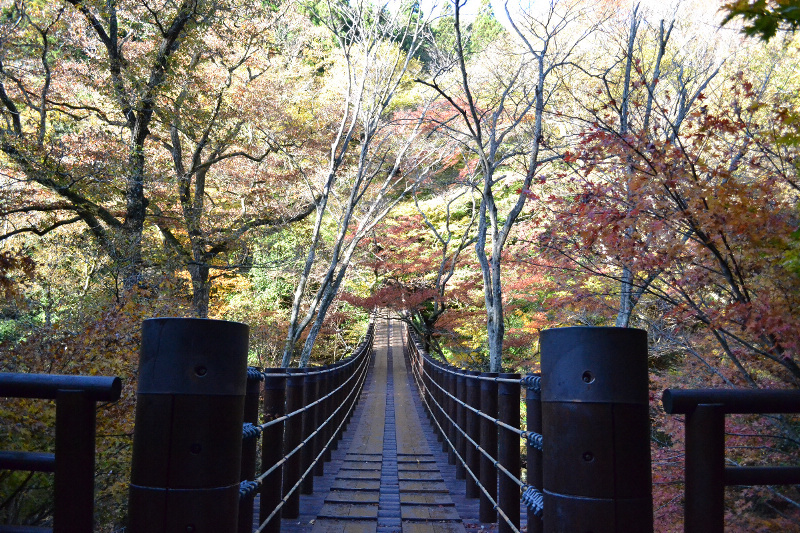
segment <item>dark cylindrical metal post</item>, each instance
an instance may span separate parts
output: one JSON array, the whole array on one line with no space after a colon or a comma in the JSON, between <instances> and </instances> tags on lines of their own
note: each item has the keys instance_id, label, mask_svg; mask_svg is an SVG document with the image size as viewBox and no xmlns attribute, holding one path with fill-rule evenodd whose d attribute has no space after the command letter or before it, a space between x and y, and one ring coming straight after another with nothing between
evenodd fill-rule
<instances>
[{"instance_id":1,"label":"dark cylindrical metal post","mask_svg":"<svg viewBox=\"0 0 800 533\"><path fill-rule=\"evenodd\" d=\"M96 430L95 403L86 392L74 390L59 390L56 394L55 476L54 481L55 496L54 507L54 533L89 533L93 532L94 514L95 442Z\"/></svg>"},{"instance_id":2,"label":"dark cylindrical metal post","mask_svg":"<svg viewBox=\"0 0 800 533\"><path fill-rule=\"evenodd\" d=\"M244 407L244 423L258 424L259 400L262 378L260 371L256 369L248 369L246 391ZM242 440L242 454L240 472L240 481L252 481L255 477L258 442L257 436ZM254 506L254 494L240 501L238 524L238 533L251 533L252 529Z\"/></svg>"},{"instance_id":3,"label":"dark cylindrical metal post","mask_svg":"<svg viewBox=\"0 0 800 533\"><path fill-rule=\"evenodd\" d=\"M542 331L541 338L543 445L544 532L590 531L594 533L653 532L650 448L647 336L645 331L626 328L602 327L569 327Z\"/></svg>"},{"instance_id":4,"label":"dark cylindrical metal post","mask_svg":"<svg viewBox=\"0 0 800 533\"><path fill-rule=\"evenodd\" d=\"M498 383L492 379L480 379L481 412L492 419L497 419L498 395ZM497 485L498 473L492 460L484 454L480 454L480 483L492 498L497 501ZM481 415L480 422L481 448L493 458L497 458L497 439L498 433L496 424L491 420ZM497 521L497 513L487 495L481 490L480 499L479 518L481 522L488 523ZM483 372L481 378L497 378L498 373Z\"/></svg>"},{"instance_id":5,"label":"dark cylindrical metal post","mask_svg":"<svg viewBox=\"0 0 800 533\"><path fill-rule=\"evenodd\" d=\"M432 425L435 419L434 412L436 408L434 404L435 395L432 374L434 367L426 358L422 357L420 352L420 368L422 380L425 388L429 409L425 412L430 422Z\"/></svg>"},{"instance_id":6,"label":"dark cylindrical metal post","mask_svg":"<svg viewBox=\"0 0 800 533\"><path fill-rule=\"evenodd\" d=\"M542 435L541 385L540 375L530 376L527 377L526 392L526 413L527 431ZM542 452L529 438L527 445L527 483L541 492L543 488L542 463ZM533 509L529 509L527 513L527 521L528 533L543 533L543 522Z\"/></svg>"},{"instance_id":7,"label":"dark cylindrical metal post","mask_svg":"<svg viewBox=\"0 0 800 533\"><path fill-rule=\"evenodd\" d=\"M719 404L699 404L694 410L686 415L686 423L685 444L686 448L685 471L685 533L722 533L724 529L724 413L723 406Z\"/></svg>"},{"instance_id":8,"label":"dark cylindrical metal post","mask_svg":"<svg viewBox=\"0 0 800 533\"><path fill-rule=\"evenodd\" d=\"M456 419L459 429L456 436L456 444L461 460L456 462L456 479L465 479L466 471L463 462L466 456L466 439L463 434L466 428L466 409L463 404L466 400L466 376L464 371L459 371L456 377L456 395L459 401L456 407Z\"/></svg>"},{"instance_id":9,"label":"dark cylindrical metal post","mask_svg":"<svg viewBox=\"0 0 800 533\"><path fill-rule=\"evenodd\" d=\"M323 466L320 466L319 475L324 475L324 462L330 461L332 452L332 448L327 444L332 436L332 420L324 425L320 439L320 447L325 450L320 462ZM326 397L332 390L332 380L335 369L329 365L325 365L325 372L321 375L320 390L320 397ZM319 424L323 424L331 416L333 403L329 397L322 402L320 411Z\"/></svg>"},{"instance_id":10,"label":"dark cylindrical metal post","mask_svg":"<svg viewBox=\"0 0 800 533\"><path fill-rule=\"evenodd\" d=\"M249 328L245 324L207 319L155 318L143 322L129 503L130 533L189 531L200 533L234 533L237 528L239 501L239 474L242 449L242 431L246 383Z\"/></svg>"},{"instance_id":11,"label":"dark cylindrical metal post","mask_svg":"<svg viewBox=\"0 0 800 533\"><path fill-rule=\"evenodd\" d=\"M264 381L264 399L263 418L265 423L276 419L286 414L286 391L287 375L284 369L280 368L266 369ZM265 472L282 460L284 453L284 423L278 423L264 429L262 436L262 471ZM266 520L280 502L283 496L282 489L283 467L278 467L262 481L259 511L260 522ZM266 533L280 533L281 512L278 512L262 531Z\"/></svg>"},{"instance_id":12,"label":"dark cylindrical metal post","mask_svg":"<svg viewBox=\"0 0 800 533\"><path fill-rule=\"evenodd\" d=\"M341 405L340 396L341 392L339 388L341 384L341 362L337 362L332 366L330 385L332 394L330 404L330 415ZM330 422L332 439L330 448L331 452L338 449L338 443L340 435L337 430L340 424L342 409L340 409ZM329 456L327 460L331 460Z\"/></svg>"},{"instance_id":13,"label":"dark cylindrical metal post","mask_svg":"<svg viewBox=\"0 0 800 533\"><path fill-rule=\"evenodd\" d=\"M480 472L480 453L474 444L468 441L466 445L466 461L468 470L473 474L467 473L466 478L466 497L471 498L478 498L480 493L475 478L479 478ZM480 381L476 378L481 373L478 371L469 371L466 384L467 392L467 404L474 409L480 409L481 405ZM478 415L471 410L467 410L466 421L467 433L475 443L480 444L480 419Z\"/></svg>"},{"instance_id":14,"label":"dark cylindrical metal post","mask_svg":"<svg viewBox=\"0 0 800 533\"><path fill-rule=\"evenodd\" d=\"M300 480L302 463L301 450L298 450L289 457L284 465L283 484L283 494L286 500L283 510L283 518L297 518L299 514L299 507L300 491L299 487L290 494L295 484ZM287 380L286 395L286 410L288 415L303 408L305 369L299 368L288 369L289 375ZM288 418L285 425L284 442L284 455L291 454L303 439L303 431L302 414L297 414Z\"/></svg>"},{"instance_id":15,"label":"dark cylindrical metal post","mask_svg":"<svg viewBox=\"0 0 800 533\"><path fill-rule=\"evenodd\" d=\"M520 374L500 374L500 378L515 380L515 382L498 382L498 417L500 421L510 426L520 429L520 403L521 395ZM500 426L498 433L498 462L519 480L521 476L520 435ZM505 514L515 529L520 529L520 488L518 484L501 471L498 475L498 506ZM499 533L511 533L513 530L506 521L498 518Z\"/></svg>"},{"instance_id":16,"label":"dark cylindrical metal post","mask_svg":"<svg viewBox=\"0 0 800 533\"><path fill-rule=\"evenodd\" d=\"M303 414L302 419L302 431L303 439L308 439L316 428L316 416L317 406L309 408L307 407L316 400L318 396L318 374L310 370L305 376L303 404L307 409ZM301 476L305 476L301 484L301 494L312 494L314 485L313 470L309 471L315 455L315 443L316 437L309 439L302 450Z\"/></svg>"},{"instance_id":17,"label":"dark cylindrical metal post","mask_svg":"<svg viewBox=\"0 0 800 533\"><path fill-rule=\"evenodd\" d=\"M456 393L456 376L454 367L448 366L445 370L445 387L448 394L446 395L447 416L446 420L447 426L447 434L449 441L448 450L448 462L451 466L456 464L455 447L457 430L456 425L456 402L453 398Z\"/></svg>"}]
</instances>

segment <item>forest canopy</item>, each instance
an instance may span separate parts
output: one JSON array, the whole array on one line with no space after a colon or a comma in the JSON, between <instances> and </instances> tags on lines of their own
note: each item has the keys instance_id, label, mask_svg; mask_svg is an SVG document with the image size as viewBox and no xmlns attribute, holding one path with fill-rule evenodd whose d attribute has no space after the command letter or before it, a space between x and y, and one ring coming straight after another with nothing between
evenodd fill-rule
<instances>
[{"instance_id":1,"label":"forest canopy","mask_svg":"<svg viewBox=\"0 0 800 533\"><path fill-rule=\"evenodd\" d=\"M122 401L102 408L98 445L98 524L111 531L124 526L140 323L157 315L246 321L251 327L250 363L260 367L322 364L340 359L358 342L374 307L396 310L435 356L471 369L523 372L538 370L538 338L542 329L570 325L638 327L649 334L657 528L673 532L680 522L682 431L677 421L664 415L657 400L665 387L797 388L800 383L800 176L800 135L797 1L646 2L570 0L535 2L415 2L188 0L4 0L0 5L0 266L0 371L120 375L126 383ZM739 464L797 460L800 432L794 419L736 418L729 428ZM728 492L728 525L743 530L800 526L800 492L750 488ZM0 471L0 523L46 524L53 509L47 478ZM0 449L48 448L51 436L25 425L52 426L52 412L39 404L0 402Z\"/></svg>"}]
</instances>

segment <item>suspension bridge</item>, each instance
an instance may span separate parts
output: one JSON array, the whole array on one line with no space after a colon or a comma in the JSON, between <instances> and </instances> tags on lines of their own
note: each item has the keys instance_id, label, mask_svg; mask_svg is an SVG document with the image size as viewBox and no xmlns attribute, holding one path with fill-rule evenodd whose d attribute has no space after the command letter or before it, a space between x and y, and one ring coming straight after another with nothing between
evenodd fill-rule
<instances>
[{"instance_id":1,"label":"suspension bridge","mask_svg":"<svg viewBox=\"0 0 800 533\"><path fill-rule=\"evenodd\" d=\"M560 328L541 332L541 376L467 371L429 357L419 339L397 317L375 315L362 342L345 359L323 367L255 369L247 366L249 328L244 324L214 320L157 318L143 324L126 533L363 533L444 533L480 530L504 533L575 532L608 533L653 532L653 520L646 332L620 328ZM55 475L52 527L0 526L5 533L93 533L96 403L120 399L120 378L0 373L0 397L53 399L56 404L55 453L0 451L0 469L49 472ZM724 530L724 486L729 485L800 484L800 466L725 467L724 416L731 413L800 413L800 392L698 389L664 391L664 411L686 416L685 532L720 533Z\"/></svg>"},{"instance_id":2,"label":"suspension bridge","mask_svg":"<svg viewBox=\"0 0 800 533\"><path fill-rule=\"evenodd\" d=\"M374 357L370 365L361 399L353 415L353 421L326 468L325 476L319 479L313 495L301 496L300 513L297 519L283 519L281 530L289 532L311 531L316 532L465 532L465 523L472 529L480 529L478 500L465 498L465 489L455 482L455 468L450 464L424 414L423 407L406 366L403 327L392 320L381 319L375 328ZM255 520L254 530L261 525Z\"/></svg>"}]
</instances>

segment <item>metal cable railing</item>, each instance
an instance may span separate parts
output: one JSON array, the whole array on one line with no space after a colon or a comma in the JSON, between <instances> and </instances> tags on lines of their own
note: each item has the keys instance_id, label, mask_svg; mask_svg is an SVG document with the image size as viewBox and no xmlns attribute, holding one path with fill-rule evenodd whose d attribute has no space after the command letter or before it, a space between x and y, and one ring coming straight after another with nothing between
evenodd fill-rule
<instances>
[{"instance_id":1,"label":"metal cable railing","mask_svg":"<svg viewBox=\"0 0 800 533\"><path fill-rule=\"evenodd\" d=\"M324 448L316 457L307 470L301 475L301 479L294 484L287 494L282 497L280 501L273 510L260 524L255 533L260 533L266 530L267 527L281 511L291 495L301 486L302 481L306 478L322 457L325 451L340 434L346 421L350 416L356 405L355 401L348 403L348 411L345 419L339 425L333 437L329 439ZM364 385L365 380L361 379L359 382L356 396L360 396ZM259 479L266 479L266 475L262 474ZM353 388L353 393L357 390ZM275 471L273 467L270 471Z\"/></svg>"},{"instance_id":2,"label":"metal cable railing","mask_svg":"<svg viewBox=\"0 0 800 533\"><path fill-rule=\"evenodd\" d=\"M350 401L356 391L360 393L363 383L362 381L358 389L355 388L351 389L344 403L340 405L333 412L312 434L307 437L297 446L283 456L281 460L252 481L242 481L242 484L255 483L258 488L261 485L264 479L278 467L285 463L287 459L299 451L311 441L314 436L315 438L326 425L333 420L346 405L351 409L356 403ZM296 416L301 415L311 407L318 404L323 400L346 388L343 384L331 393L304 408L269 422L260 426L253 426L252 424L246 423L243 428L243 438L248 438L249 432L256 432L261 427L268 427L273 425L277 422L282 422ZM350 377L346 383L349 383L352 378L356 377L356 373ZM251 490L245 495L249 495L254 492ZM330 438L327 444L330 444L331 440ZM365 358L364 363L368 362Z\"/></svg>"},{"instance_id":3,"label":"metal cable railing","mask_svg":"<svg viewBox=\"0 0 800 533\"><path fill-rule=\"evenodd\" d=\"M478 373L459 369L433 360L425 351L410 328L407 337L409 348L409 364L421 398L451 464L456 464L456 477L467 482L467 497L480 497L480 520L486 522L498 522L501 531L520 532L520 500L528 509L529 532L540 528L543 511L541 484L534 486L531 476L531 463L538 463L540 472L543 439L540 428L529 425L527 431L520 428L519 404L522 385L534 391L533 398L528 403L528 410L537 410L540 382L538 376L530 375L523 377L517 375ZM521 480L519 441L522 437L528 446L528 484Z\"/></svg>"},{"instance_id":4,"label":"metal cable railing","mask_svg":"<svg viewBox=\"0 0 800 533\"><path fill-rule=\"evenodd\" d=\"M499 505L497 501L483 485L480 481L479 477L468 467L465 459L461 455L457 449L455 444L451 442L438 420L433 419L435 426L442 434L444 440L448 446L454 450L456 460L466 469L466 473L471 477L483 495L488 500L492 507L510 528L514 532L519 533L518 524L516 526ZM488 459L496 469L507 476L523 489L527 486L524 483L505 468L463 430L457 424L456 427L460 432L475 449ZM436 400L432 399L433 404L442 412L444 416L451 424L455 423ZM428 400L422 399L426 409L431 410L431 406ZM415 370L414 371L415 382L420 378Z\"/></svg>"},{"instance_id":5,"label":"metal cable railing","mask_svg":"<svg viewBox=\"0 0 800 533\"><path fill-rule=\"evenodd\" d=\"M264 430L274 425L284 422L292 417L299 416L319 405L326 400L332 398L336 393L345 388L350 381L355 378L357 374L353 373L347 378L347 382L339 386L333 391L320 398L308 405L280 417L258 425L246 422L243 426L243 438L250 438L260 436ZM261 372L251 367L248 370L248 379L250 379L250 371L253 370L258 374L259 378L254 377L251 379L265 379L264 376L274 376L274 374ZM315 375L322 375L333 370L329 369L321 371L303 373L304 376Z\"/></svg>"},{"instance_id":6,"label":"metal cable railing","mask_svg":"<svg viewBox=\"0 0 800 533\"><path fill-rule=\"evenodd\" d=\"M239 531L249 533L255 516L254 495L261 494L258 516L258 532L280 532L281 518L296 518L299 514L299 493L312 494L314 476L324 474L324 463L328 461L351 416L363 388L372 352L374 325L371 321L365 338L347 359L319 369L248 369L248 397L258 407L259 395L263 395L263 422L259 423L258 410L252 410L242 427L243 447L241 477L239 488ZM255 475L258 436L262 439L261 472ZM248 412L247 398L244 411Z\"/></svg>"}]
</instances>

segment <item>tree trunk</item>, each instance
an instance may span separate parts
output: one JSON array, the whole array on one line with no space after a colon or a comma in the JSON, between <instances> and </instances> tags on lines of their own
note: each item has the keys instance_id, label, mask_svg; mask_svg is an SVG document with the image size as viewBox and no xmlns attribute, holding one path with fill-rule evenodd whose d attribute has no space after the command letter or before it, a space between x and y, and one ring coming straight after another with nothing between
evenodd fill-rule
<instances>
[{"instance_id":1,"label":"tree trunk","mask_svg":"<svg viewBox=\"0 0 800 533\"><path fill-rule=\"evenodd\" d=\"M623 265L620 286L621 291L620 296L620 308L616 320L616 327L621 327L625 328L629 327L630 320L634 304L633 295L633 274L631 270L627 265Z\"/></svg>"},{"instance_id":2,"label":"tree trunk","mask_svg":"<svg viewBox=\"0 0 800 533\"><path fill-rule=\"evenodd\" d=\"M208 314L210 292L209 273L209 269L208 265L195 263L188 266L192 283L192 308L195 314L199 318L207 318Z\"/></svg>"},{"instance_id":3,"label":"tree trunk","mask_svg":"<svg viewBox=\"0 0 800 533\"><path fill-rule=\"evenodd\" d=\"M129 290L136 286L140 281L142 257L142 242L146 204L144 196L144 138L146 134L146 126L139 121L133 131L134 140L129 159L130 174L127 179L125 195L126 207L125 219L122 226L122 236L123 242L120 248L121 256L117 258L121 265L124 289Z\"/></svg>"}]
</instances>

